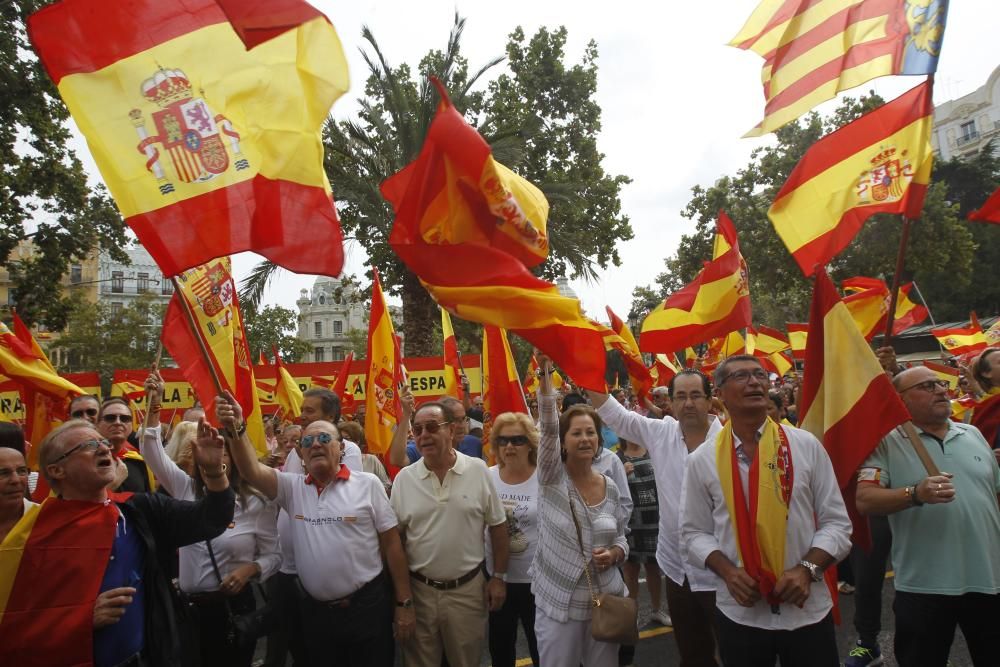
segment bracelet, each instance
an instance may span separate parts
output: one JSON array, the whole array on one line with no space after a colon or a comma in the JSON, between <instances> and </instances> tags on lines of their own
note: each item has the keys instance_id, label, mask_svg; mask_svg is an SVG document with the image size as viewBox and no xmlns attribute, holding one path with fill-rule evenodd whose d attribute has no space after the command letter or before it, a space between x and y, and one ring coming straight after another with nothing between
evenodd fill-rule
<instances>
[{"instance_id":1,"label":"bracelet","mask_svg":"<svg viewBox=\"0 0 1000 667\"><path fill-rule=\"evenodd\" d=\"M246 433L247 427L247 423L245 420L240 426L235 429L235 434L237 438L242 437Z\"/></svg>"},{"instance_id":2,"label":"bracelet","mask_svg":"<svg viewBox=\"0 0 1000 667\"><path fill-rule=\"evenodd\" d=\"M148 406L148 411L159 411L161 408L161 403L153 403Z\"/></svg>"},{"instance_id":3,"label":"bracelet","mask_svg":"<svg viewBox=\"0 0 1000 667\"><path fill-rule=\"evenodd\" d=\"M918 498L917 493L917 486L913 485L912 487L907 487L906 491L911 500L913 506L918 507L926 504Z\"/></svg>"},{"instance_id":4,"label":"bracelet","mask_svg":"<svg viewBox=\"0 0 1000 667\"><path fill-rule=\"evenodd\" d=\"M208 474L204 469L201 470L203 478L208 479L218 479L225 476L227 472L228 468L227 464L223 463L221 470L216 474L212 475Z\"/></svg>"}]
</instances>

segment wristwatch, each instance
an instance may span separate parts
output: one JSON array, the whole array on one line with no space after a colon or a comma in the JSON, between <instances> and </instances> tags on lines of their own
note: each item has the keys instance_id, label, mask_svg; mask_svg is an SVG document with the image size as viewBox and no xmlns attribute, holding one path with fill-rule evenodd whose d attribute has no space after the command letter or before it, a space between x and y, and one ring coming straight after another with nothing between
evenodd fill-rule
<instances>
[{"instance_id":1,"label":"wristwatch","mask_svg":"<svg viewBox=\"0 0 1000 667\"><path fill-rule=\"evenodd\" d=\"M804 559L799 562L799 565L804 567L810 571L812 580L815 582L819 582L823 580L823 572L818 565Z\"/></svg>"},{"instance_id":2,"label":"wristwatch","mask_svg":"<svg viewBox=\"0 0 1000 667\"><path fill-rule=\"evenodd\" d=\"M505 572L494 572L492 576L492 577L500 580L504 582L505 584L507 581L507 573Z\"/></svg>"},{"instance_id":3,"label":"wristwatch","mask_svg":"<svg viewBox=\"0 0 1000 667\"><path fill-rule=\"evenodd\" d=\"M408 598L401 601L396 601L396 606L400 608L404 608L408 609L413 607L413 602L412 598Z\"/></svg>"}]
</instances>

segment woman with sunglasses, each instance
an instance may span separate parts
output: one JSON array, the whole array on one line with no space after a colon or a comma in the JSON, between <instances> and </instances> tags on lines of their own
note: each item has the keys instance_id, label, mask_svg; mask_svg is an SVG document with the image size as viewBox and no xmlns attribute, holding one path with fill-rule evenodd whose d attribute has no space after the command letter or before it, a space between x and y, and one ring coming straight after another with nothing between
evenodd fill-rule
<instances>
[{"instance_id":1,"label":"woman with sunglasses","mask_svg":"<svg viewBox=\"0 0 1000 667\"><path fill-rule=\"evenodd\" d=\"M535 353L541 366L538 399L541 437L538 453L539 498L538 502L539 538L531 569L532 587L536 605L536 632L540 661L546 667L613 667L617 666L619 645L593 639L590 628L593 608L591 581L594 595L602 593L624 596L626 588L618 567L628 555L625 530L628 517L620 508L621 495L614 481L593 469L594 460L602 450L601 421L593 409L585 404L572 406L559 416L551 383L552 365L547 356Z\"/></svg>"},{"instance_id":2,"label":"woman with sunglasses","mask_svg":"<svg viewBox=\"0 0 1000 667\"><path fill-rule=\"evenodd\" d=\"M264 581L277 570L281 562L277 544L277 507L244 481L225 450L223 469L237 495L233 521L219 537L179 549L179 588L190 613L185 634L195 641L188 654L188 664L247 667L251 664L256 641L240 641L230 631L230 616L245 614L254 610L256 602L250 581ZM189 473L168 457L162 444L159 417L163 381L155 368L144 383L148 407L140 446L147 464L163 487L173 497L180 500L196 500L205 494L205 482L198 466L192 465ZM197 434L193 434L179 447L183 451L193 444ZM199 430L206 421L201 418Z\"/></svg>"},{"instance_id":3,"label":"woman with sunglasses","mask_svg":"<svg viewBox=\"0 0 1000 667\"><path fill-rule=\"evenodd\" d=\"M515 653L518 620L524 630L533 664L537 667L539 660L534 628L535 606L528 570L533 559L538 538L537 504L538 498L538 483L536 471L539 434L529 414L506 412L495 417L489 436L491 450L495 455L497 464L488 469L507 517L507 530L509 538L509 556L507 572L507 596L503 607L489 614L489 649L494 667L514 667ZM490 531L486 531L487 541L486 556L488 572L493 572L492 545L490 539Z\"/></svg>"}]
</instances>

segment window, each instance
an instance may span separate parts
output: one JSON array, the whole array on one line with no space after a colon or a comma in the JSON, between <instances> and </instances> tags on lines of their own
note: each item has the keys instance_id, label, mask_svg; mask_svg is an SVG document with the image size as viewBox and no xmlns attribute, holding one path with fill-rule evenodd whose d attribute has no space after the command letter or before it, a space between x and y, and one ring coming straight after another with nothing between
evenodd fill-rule
<instances>
[{"instance_id":1,"label":"window","mask_svg":"<svg viewBox=\"0 0 1000 667\"><path fill-rule=\"evenodd\" d=\"M337 348L333 350L333 361L340 361L344 360L345 356L345 350Z\"/></svg>"},{"instance_id":2,"label":"window","mask_svg":"<svg viewBox=\"0 0 1000 667\"><path fill-rule=\"evenodd\" d=\"M123 302L111 302L111 312L113 316L120 316L122 312L123 308Z\"/></svg>"},{"instance_id":3,"label":"window","mask_svg":"<svg viewBox=\"0 0 1000 667\"><path fill-rule=\"evenodd\" d=\"M322 321L315 321L314 324L314 336L317 338L322 338L323 333L322 332ZM321 349L320 347L316 349Z\"/></svg>"},{"instance_id":4,"label":"window","mask_svg":"<svg viewBox=\"0 0 1000 667\"><path fill-rule=\"evenodd\" d=\"M325 361L325 349L322 347L316 347L314 353L314 362L321 362Z\"/></svg>"},{"instance_id":5,"label":"window","mask_svg":"<svg viewBox=\"0 0 1000 667\"><path fill-rule=\"evenodd\" d=\"M325 305L326 299L325 294L321 293L318 300L320 305Z\"/></svg>"},{"instance_id":6,"label":"window","mask_svg":"<svg viewBox=\"0 0 1000 667\"><path fill-rule=\"evenodd\" d=\"M144 293L148 291L149 287L149 273L141 272L137 274L137 293Z\"/></svg>"},{"instance_id":7,"label":"window","mask_svg":"<svg viewBox=\"0 0 1000 667\"><path fill-rule=\"evenodd\" d=\"M172 281L164 277L160 280L161 292L162 295L172 295L174 290Z\"/></svg>"},{"instance_id":8,"label":"window","mask_svg":"<svg viewBox=\"0 0 1000 667\"><path fill-rule=\"evenodd\" d=\"M112 271L111 286L111 291L114 293L124 293L124 271Z\"/></svg>"},{"instance_id":9,"label":"window","mask_svg":"<svg viewBox=\"0 0 1000 667\"><path fill-rule=\"evenodd\" d=\"M72 264L70 271L70 277L71 283L78 283L82 282L82 266L79 264Z\"/></svg>"},{"instance_id":10,"label":"window","mask_svg":"<svg viewBox=\"0 0 1000 667\"><path fill-rule=\"evenodd\" d=\"M340 320L333 320L333 334L343 334L343 322Z\"/></svg>"},{"instance_id":11,"label":"window","mask_svg":"<svg viewBox=\"0 0 1000 667\"><path fill-rule=\"evenodd\" d=\"M960 146L975 141L979 138L979 132L977 131L975 122L974 120L960 124L960 135L957 140L957 144Z\"/></svg>"}]
</instances>

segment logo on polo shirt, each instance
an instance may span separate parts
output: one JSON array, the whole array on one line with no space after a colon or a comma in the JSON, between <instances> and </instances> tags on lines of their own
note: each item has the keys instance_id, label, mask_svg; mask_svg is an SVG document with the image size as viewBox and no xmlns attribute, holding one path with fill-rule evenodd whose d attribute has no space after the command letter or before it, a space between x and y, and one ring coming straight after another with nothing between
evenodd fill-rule
<instances>
[{"instance_id":1,"label":"logo on polo shirt","mask_svg":"<svg viewBox=\"0 0 1000 667\"><path fill-rule=\"evenodd\" d=\"M357 516L347 516L319 517L315 518L311 517L306 517L300 514L296 514L294 519L303 521L312 525L334 525L340 523L355 523L359 520Z\"/></svg>"}]
</instances>

